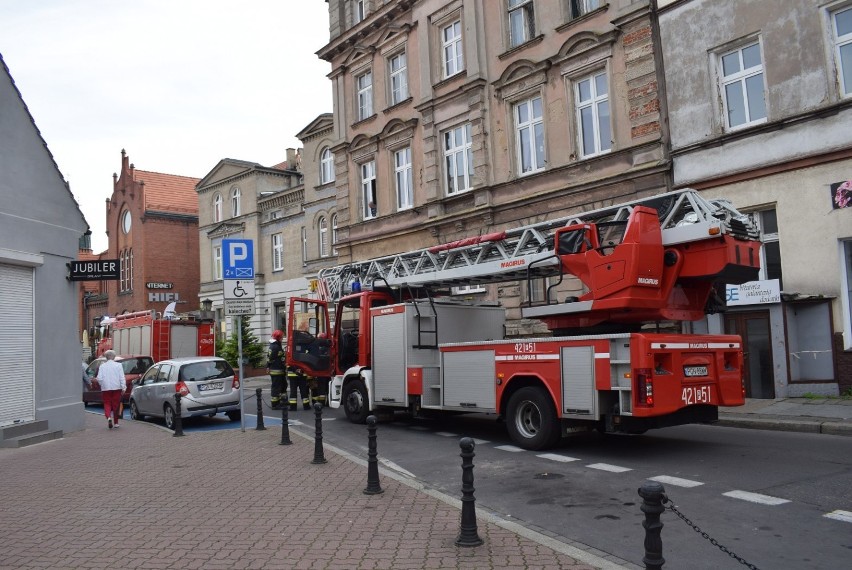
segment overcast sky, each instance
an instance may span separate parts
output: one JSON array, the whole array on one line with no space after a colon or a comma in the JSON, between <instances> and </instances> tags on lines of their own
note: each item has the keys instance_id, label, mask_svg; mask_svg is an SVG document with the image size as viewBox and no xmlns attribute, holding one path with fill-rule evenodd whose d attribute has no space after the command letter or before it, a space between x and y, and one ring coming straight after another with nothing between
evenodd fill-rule
<instances>
[{"instance_id":1,"label":"overcast sky","mask_svg":"<svg viewBox=\"0 0 852 570\"><path fill-rule=\"evenodd\" d=\"M224 157L252 161L268 166L285 161L285 148L302 146L295 135L321 113L332 112L330 66L314 54L329 41L327 3L320 0L31 0L0 0L0 52L38 127L92 229L92 245L96 254L106 248L105 202L112 192L112 174L120 169L123 148L137 169L202 178Z\"/></svg>"}]
</instances>

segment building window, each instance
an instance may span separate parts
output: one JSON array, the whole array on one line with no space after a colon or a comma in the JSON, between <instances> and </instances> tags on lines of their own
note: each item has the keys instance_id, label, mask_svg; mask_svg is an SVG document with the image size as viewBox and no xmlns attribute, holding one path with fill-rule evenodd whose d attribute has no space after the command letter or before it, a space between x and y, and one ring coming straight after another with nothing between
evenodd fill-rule
<instances>
[{"instance_id":1,"label":"building window","mask_svg":"<svg viewBox=\"0 0 852 570\"><path fill-rule=\"evenodd\" d=\"M353 25L357 24L364 20L366 13L366 8L365 4L366 0L353 0L351 4L352 4L352 19Z\"/></svg>"},{"instance_id":2,"label":"building window","mask_svg":"<svg viewBox=\"0 0 852 570\"><path fill-rule=\"evenodd\" d=\"M771 209L755 212L752 216L760 231L761 246L760 255L760 270L759 279L763 280L774 279L779 279L779 286L783 287L782 279L780 245L779 238L777 216L775 209Z\"/></svg>"},{"instance_id":3,"label":"building window","mask_svg":"<svg viewBox=\"0 0 852 570\"><path fill-rule=\"evenodd\" d=\"M281 233L272 234L272 267L273 271L283 270L283 237Z\"/></svg>"},{"instance_id":4,"label":"building window","mask_svg":"<svg viewBox=\"0 0 852 570\"><path fill-rule=\"evenodd\" d=\"M325 184L335 180L334 163L334 157L329 148L324 148L321 154L320 167L320 184Z\"/></svg>"},{"instance_id":5,"label":"building window","mask_svg":"<svg viewBox=\"0 0 852 570\"><path fill-rule=\"evenodd\" d=\"M222 245L215 245L213 248L213 280L223 280L223 268L222 249Z\"/></svg>"},{"instance_id":6,"label":"building window","mask_svg":"<svg viewBox=\"0 0 852 570\"><path fill-rule=\"evenodd\" d=\"M303 226L301 229L301 246L302 262L303 266L307 265L308 257L308 238L307 229Z\"/></svg>"},{"instance_id":7,"label":"building window","mask_svg":"<svg viewBox=\"0 0 852 570\"><path fill-rule=\"evenodd\" d=\"M843 304L845 304L844 327L845 330L843 335L844 341L844 348L848 350L852 349L852 240L848 240L841 243L843 249L842 256L843 267L841 273L845 286L842 291L843 299Z\"/></svg>"},{"instance_id":8,"label":"building window","mask_svg":"<svg viewBox=\"0 0 852 570\"><path fill-rule=\"evenodd\" d=\"M510 47L514 47L522 44L530 40L535 36L534 18L534 4L533 0L508 0L508 11L509 31Z\"/></svg>"},{"instance_id":9,"label":"building window","mask_svg":"<svg viewBox=\"0 0 852 570\"><path fill-rule=\"evenodd\" d=\"M221 194L216 193L214 197L213 204L213 222L221 222L223 218L223 200Z\"/></svg>"},{"instance_id":10,"label":"building window","mask_svg":"<svg viewBox=\"0 0 852 570\"><path fill-rule=\"evenodd\" d=\"M121 251L119 258L119 271L120 275L119 284L119 292L125 292L132 291L133 285L133 250L129 248Z\"/></svg>"},{"instance_id":11,"label":"building window","mask_svg":"<svg viewBox=\"0 0 852 570\"><path fill-rule=\"evenodd\" d=\"M404 52L394 56L389 59L390 76L390 100L392 105L397 104L407 99L409 95L408 91L406 55Z\"/></svg>"},{"instance_id":12,"label":"building window","mask_svg":"<svg viewBox=\"0 0 852 570\"><path fill-rule=\"evenodd\" d=\"M231 203L232 217L239 217L241 214L241 206L240 199L241 193L239 188L236 187L231 190Z\"/></svg>"},{"instance_id":13,"label":"building window","mask_svg":"<svg viewBox=\"0 0 852 570\"><path fill-rule=\"evenodd\" d=\"M132 216L130 210L125 210L123 213L121 218L122 222L122 230L125 235L129 234L131 229L132 223Z\"/></svg>"},{"instance_id":14,"label":"building window","mask_svg":"<svg viewBox=\"0 0 852 570\"><path fill-rule=\"evenodd\" d=\"M848 7L833 14L832 18L835 41L838 73L841 92L844 96L852 95L852 7Z\"/></svg>"},{"instance_id":15,"label":"building window","mask_svg":"<svg viewBox=\"0 0 852 570\"><path fill-rule=\"evenodd\" d=\"M374 160L361 165L361 189L363 209L363 220L375 218L377 214L376 185L375 164Z\"/></svg>"},{"instance_id":16,"label":"building window","mask_svg":"<svg viewBox=\"0 0 852 570\"><path fill-rule=\"evenodd\" d=\"M733 129L764 122L767 116L764 95L763 68L759 42L755 42L744 47L722 54L720 58L721 91L725 116L726 128Z\"/></svg>"},{"instance_id":17,"label":"building window","mask_svg":"<svg viewBox=\"0 0 852 570\"><path fill-rule=\"evenodd\" d=\"M397 200L397 210L410 209L413 205L413 185L412 172L411 151L410 147L394 152L394 162Z\"/></svg>"},{"instance_id":18,"label":"building window","mask_svg":"<svg viewBox=\"0 0 852 570\"><path fill-rule=\"evenodd\" d=\"M332 254L337 256L337 250L335 246L338 242L338 218L337 214L333 214L331 218L332 244Z\"/></svg>"},{"instance_id":19,"label":"building window","mask_svg":"<svg viewBox=\"0 0 852 570\"><path fill-rule=\"evenodd\" d=\"M461 29L461 20L452 23L442 28L441 34L442 40L442 53L443 77L448 78L462 71L464 66L463 59Z\"/></svg>"},{"instance_id":20,"label":"building window","mask_svg":"<svg viewBox=\"0 0 852 570\"><path fill-rule=\"evenodd\" d=\"M547 288L549 285L549 281L547 277L532 279L527 281L527 298L529 302L533 304L547 302Z\"/></svg>"},{"instance_id":21,"label":"building window","mask_svg":"<svg viewBox=\"0 0 852 570\"><path fill-rule=\"evenodd\" d=\"M133 288L134 268L134 261L133 252L132 248L127 250L126 260L127 264L127 290L131 292Z\"/></svg>"},{"instance_id":22,"label":"building window","mask_svg":"<svg viewBox=\"0 0 852 570\"><path fill-rule=\"evenodd\" d=\"M605 2L602 0L570 0L570 14L572 20L579 17L600 7Z\"/></svg>"},{"instance_id":23,"label":"building window","mask_svg":"<svg viewBox=\"0 0 852 570\"><path fill-rule=\"evenodd\" d=\"M358 111L357 116L359 121L370 117L373 113L372 88L372 78L371 71L356 77L358 104Z\"/></svg>"},{"instance_id":24,"label":"building window","mask_svg":"<svg viewBox=\"0 0 852 570\"><path fill-rule=\"evenodd\" d=\"M126 265L125 252L121 251L119 257L119 271L120 275L119 284L119 292L124 292L126 289Z\"/></svg>"},{"instance_id":25,"label":"building window","mask_svg":"<svg viewBox=\"0 0 852 570\"><path fill-rule=\"evenodd\" d=\"M540 96L516 104L514 108L516 136L516 146L518 150L518 165L520 175L543 170L545 162L544 129L542 114L542 100Z\"/></svg>"},{"instance_id":26,"label":"building window","mask_svg":"<svg viewBox=\"0 0 852 570\"><path fill-rule=\"evenodd\" d=\"M471 127L469 123L452 129L444 133L444 155L446 171L446 182L447 194L450 195L469 190L472 186L473 164Z\"/></svg>"},{"instance_id":27,"label":"building window","mask_svg":"<svg viewBox=\"0 0 852 570\"><path fill-rule=\"evenodd\" d=\"M320 257L326 257L329 255L328 228L328 223L326 217L320 217L318 221L318 241Z\"/></svg>"},{"instance_id":28,"label":"building window","mask_svg":"<svg viewBox=\"0 0 852 570\"><path fill-rule=\"evenodd\" d=\"M579 139L578 143L582 157L589 157L608 152L612 147L607 77L604 71L575 82L575 93L578 133Z\"/></svg>"},{"instance_id":29,"label":"building window","mask_svg":"<svg viewBox=\"0 0 852 570\"><path fill-rule=\"evenodd\" d=\"M451 287L451 295L464 295L476 293L482 293L486 291L486 288L480 285L468 285L464 286Z\"/></svg>"}]
</instances>

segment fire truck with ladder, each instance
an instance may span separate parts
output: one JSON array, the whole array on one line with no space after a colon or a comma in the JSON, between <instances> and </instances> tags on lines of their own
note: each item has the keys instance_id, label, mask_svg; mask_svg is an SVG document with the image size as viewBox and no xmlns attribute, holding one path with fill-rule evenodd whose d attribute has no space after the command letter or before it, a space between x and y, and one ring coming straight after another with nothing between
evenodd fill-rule
<instances>
[{"instance_id":1,"label":"fire truck with ladder","mask_svg":"<svg viewBox=\"0 0 852 570\"><path fill-rule=\"evenodd\" d=\"M362 424L370 413L406 411L416 415L436 412L496 414L505 421L511 439L524 449L546 449L571 432L594 429L606 432L643 433L646 429L718 420L718 407L744 404L742 340L737 335L662 333L659 323L697 320L724 307L714 288L718 284L739 284L758 278L759 242L755 225L725 200L708 200L688 188L610 207L409 252L341 265L319 272L320 296L291 299L287 339L288 363L313 376L330 378L329 406L343 407L348 420ZM550 337L505 339L505 309L493 302L458 301L443 295L452 287L546 278L550 284L544 303L523 305L520 315L546 323ZM558 288L570 275L581 280L585 294L557 299ZM331 330L329 302L337 303Z\"/></svg>"},{"instance_id":2,"label":"fire truck with ladder","mask_svg":"<svg viewBox=\"0 0 852 570\"><path fill-rule=\"evenodd\" d=\"M197 320L192 318L162 318L156 311L147 310L118 315L106 323L106 330L97 347L97 356L101 356L107 349L113 349L118 355L150 355L155 362L183 356L213 356L215 352L214 322Z\"/></svg>"}]
</instances>

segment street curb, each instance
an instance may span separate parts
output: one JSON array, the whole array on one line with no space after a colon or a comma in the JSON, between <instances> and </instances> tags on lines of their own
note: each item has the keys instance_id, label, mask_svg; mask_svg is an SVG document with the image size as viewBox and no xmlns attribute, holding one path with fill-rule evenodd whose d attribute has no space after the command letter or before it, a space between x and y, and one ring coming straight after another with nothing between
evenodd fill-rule
<instances>
[{"instance_id":1,"label":"street curb","mask_svg":"<svg viewBox=\"0 0 852 570\"><path fill-rule=\"evenodd\" d=\"M809 433L817 433L833 435L852 436L852 425L840 422L820 420L789 420L773 418L758 418L721 416L715 424L719 426L752 429Z\"/></svg>"}]
</instances>

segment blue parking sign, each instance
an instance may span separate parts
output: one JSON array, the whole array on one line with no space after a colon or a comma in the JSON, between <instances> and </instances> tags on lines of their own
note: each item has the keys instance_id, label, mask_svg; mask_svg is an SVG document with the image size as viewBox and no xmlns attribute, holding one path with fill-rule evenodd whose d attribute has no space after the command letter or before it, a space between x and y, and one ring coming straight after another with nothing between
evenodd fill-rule
<instances>
[{"instance_id":1,"label":"blue parking sign","mask_svg":"<svg viewBox=\"0 0 852 570\"><path fill-rule=\"evenodd\" d=\"M254 279L253 241L249 239L222 239L223 255L223 279L247 278Z\"/></svg>"}]
</instances>

